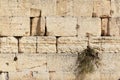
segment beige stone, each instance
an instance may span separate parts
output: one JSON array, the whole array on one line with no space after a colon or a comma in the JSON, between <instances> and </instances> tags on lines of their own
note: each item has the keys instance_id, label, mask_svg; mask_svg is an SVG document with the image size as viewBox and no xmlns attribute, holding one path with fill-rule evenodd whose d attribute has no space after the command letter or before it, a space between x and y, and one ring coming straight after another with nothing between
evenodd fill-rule
<instances>
[{"instance_id":1,"label":"beige stone","mask_svg":"<svg viewBox=\"0 0 120 80\"><path fill-rule=\"evenodd\" d=\"M18 51L18 43L17 45L18 42L16 41L18 40L13 37L1 37L0 40L0 53L17 53Z\"/></svg>"},{"instance_id":2,"label":"beige stone","mask_svg":"<svg viewBox=\"0 0 120 80\"><path fill-rule=\"evenodd\" d=\"M111 0L111 16L114 17L120 17L120 14L119 16L120 12L120 1L118 0Z\"/></svg>"},{"instance_id":3,"label":"beige stone","mask_svg":"<svg viewBox=\"0 0 120 80\"><path fill-rule=\"evenodd\" d=\"M0 80L7 80L8 78L8 73L6 72L2 73L0 75Z\"/></svg>"},{"instance_id":4,"label":"beige stone","mask_svg":"<svg viewBox=\"0 0 120 80\"><path fill-rule=\"evenodd\" d=\"M31 21L32 21L31 24L31 35L34 36L38 36L46 34L45 33L45 17L40 17L38 18L32 18Z\"/></svg>"},{"instance_id":5,"label":"beige stone","mask_svg":"<svg viewBox=\"0 0 120 80\"><path fill-rule=\"evenodd\" d=\"M3 36L29 36L30 34L30 19L26 17L0 17L0 35Z\"/></svg>"},{"instance_id":6,"label":"beige stone","mask_svg":"<svg viewBox=\"0 0 120 80\"><path fill-rule=\"evenodd\" d=\"M49 73L48 72L44 72L36 71L38 72L33 72L33 77L37 78L35 79L38 80L49 80Z\"/></svg>"},{"instance_id":7,"label":"beige stone","mask_svg":"<svg viewBox=\"0 0 120 80\"><path fill-rule=\"evenodd\" d=\"M78 27L79 25L78 32L78 36L87 36L88 33L93 36L100 36L101 34L101 22L100 18L91 18L79 17L78 20Z\"/></svg>"},{"instance_id":8,"label":"beige stone","mask_svg":"<svg viewBox=\"0 0 120 80\"><path fill-rule=\"evenodd\" d=\"M30 17L40 17L41 15L41 10L39 9L31 8L30 11Z\"/></svg>"},{"instance_id":9,"label":"beige stone","mask_svg":"<svg viewBox=\"0 0 120 80\"><path fill-rule=\"evenodd\" d=\"M58 51L59 53L63 52L72 53L79 52L87 47L87 38L83 38L71 37L60 37L58 40Z\"/></svg>"},{"instance_id":10,"label":"beige stone","mask_svg":"<svg viewBox=\"0 0 120 80\"><path fill-rule=\"evenodd\" d=\"M51 16L55 15L56 7L55 9L56 4L56 0L41 0L33 1L35 0L30 0L31 4L31 8L34 8L42 10L41 11L41 16Z\"/></svg>"},{"instance_id":11,"label":"beige stone","mask_svg":"<svg viewBox=\"0 0 120 80\"><path fill-rule=\"evenodd\" d=\"M11 54L1 54L0 57L0 71L6 72L11 71L16 71L16 62L14 60L15 55Z\"/></svg>"},{"instance_id":12,"label":"beige stone","mask_svg":"<svg viewBox=\"0 0 120 80\"><path fill-rule=\"evenodd\" d=\"M38 54L40 52L56 52L56 38L54 37L45 37L41 36L43 37L37 37L37 50Z\"/></svg>"},{"instance_id":13,"label":"beige stone","mask_svg":"<svg viewBox=\"0 0 120 80\"><path fill-rule=\"evenodd\" d=\"M47 68L49 71L56 72L73 72L75 69L76 62L77 58L77 54L63 53L64 54L60 53L61 54L50 53L52 54L48 54L47 57Z\"/></svg>"},{"instance_id":14,"label":"beige stone","mask_svg":"<svg viewBox=\"0 0 120 80\"><path fill-rule=\"evenodd\" d=\"M32 72L30 71L22 71L20 72L9 72L9 80L37 80L32 76Z\"/></svg>"},{"instance_id":15,"label":"beige stone","mask_svg":"<svg viewBox=\"0 0 120 80\"><path fill-rule=\"evenodd\" d=\"M73 5L74 1L70 0L56 0L56 7L55 5L56 9L56 16L73 16Z\"/></svg>"},{"instance_id":16,"label":"beige stone","mask_svg":"<svg viewBox=\"0 0 120 80\"><path fill-rule=\"evenodd\" d=\"M19 49L20 51L18 52L25 53L36 53L36 47L37 49L36 44L36 37L31 37L33 36L29 37L22 37L20 40L19 45Z\"/></svg>"},{"instance_id":17,"label":"beige stone","mask_svg":"<svg viewBox=\"0 0 120 80\"><path fill-rule=\"evenodd\" d=\"M109 29L111 37L112 36L120 36L120 18L112 18L111 17L110 22L109 26L110 24L110 29Z\"/></svg>"},{"instance_id":18,"label":"beige stone","mask_svg":"<svg viewBox=\"0 0 120 80\"><path fill-rule=\"evenodd\" d=\"M91 0L72 0L74 1L73 5L74 9L73 10L74 16L80 17L78 16L87 17L92 17L93 7L93 1Z\"/></svg>"},{"instance_id":19,"label":"beige stone","mask_svg":"<svg viewBox=\"0 0 120 80\"><path fill-rule=\"evenodd\" d=\"M105 16L110 16L111 4L110 0L93 0L93 6L94 4L93 11L96 15L96 16L100 17L101 16L107 15Z\"/></svg>"},{"instance_id":20,"label":"beige stone","mask_svg":"<svg viewBox=\"0 0 120 80\"><path fill-rule=\"evenodd\" d=\"M33 71L37 71L46 72L47 70L46 66L47 66L46 54L21 54L17 56L18 58L17 63L17 67L16 67L18 71L22 71L26 70ZM27 64L26 65L26 63L27 63Z\"/></svg>"},{"instance_id":21,"label":"beige stone","mask_svg":"<svg viewBox=\"0 0 120 80\"><path fill-rule=\"evenodd\" d=\"M0 3L1 7L0 5L0 16L9 16L22 17L29 17L30 15L30 10L29 6L30 8L30 3L28 1L30 0L19 0L21 1L13 0L8 1L10 0L3 0L5 1L1 0Z\"/></svg>"},{"instance_id":22,"label":"beige stone","mask_svg":"<svg viewBox=\"0 0 120 80\"><path fill-rule=\"evenodd\" d=\"M54 36L76 36L77 34L76 27L77 23L77 19L73 17L47 17L46 21L47 31L47 35Z\"/></svg>"}]
</instances>

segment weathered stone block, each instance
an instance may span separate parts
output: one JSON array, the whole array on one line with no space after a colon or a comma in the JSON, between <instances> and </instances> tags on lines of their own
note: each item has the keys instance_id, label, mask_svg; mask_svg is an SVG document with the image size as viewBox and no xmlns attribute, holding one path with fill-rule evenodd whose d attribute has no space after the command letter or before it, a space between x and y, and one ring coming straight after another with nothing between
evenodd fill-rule
<instances>
[{"instance_id":1,"label":"weathered stone block","mask_svg":"<svg viewBox=\"0 0 120 80\"><path fill-rule=\"evenodd\" d=\"M59 53L63 52L72 53L79 52L86 48L87 46L87 38L83 38L71 37L62 37L58 38L58 51Z\"/></svg>"},{"instance_id":2,"label":"weathered stone block","mask_svg":"<svg viewBox=\"0 0 120 80\"><path fill-rule=\"evenodd\" d=\"M120 17L120 14L119 16L120 12L120 1L118 0L111 0L111 13L112 17Z\"/></svg>"},{"instance_id":3,"label":"weathered stone block","mask_svg":"<svg viewBox=\"0 0 120 80\"><path fill-rule=\"evenodd\" d=\"M73 10L74 16L78 16L77 17L79 16L86 17L92 17L93 7L93 1L91 0L72 0L74 1L73 6L74 6Z\"/></svg>"},{"instance_id":4,"label":"weathered stone block","mask_svg":"<svg viewBox=\"0 0 120 80\"><path fill-rule=\"evenodd\" d=\"M37 52L56 52L56 38L54 37L46 37L40 36L42 37L37 37Z\"/></svg>"},{"instance_id":5,"label":"weathered stone block","mask_svg":"<svg viewBox=\"0 0 120 80\"><path fill-rule=\"evenodd\" d=\"M0 36L29 36L30 34L30 19L26 17L0 17L0 22L1 20L0 25Z\"/></svg>"},{"instance_id":6,"label":"weathered stone block","mask_svg":"<svg viewBox=\"0 0 120 80\"><path fill-rule=\"evenodd\" d=\"M93 13L97 14L95 15L99 17L102 16L110 16L111 5L111 1L109 0L93 0L93 5L94 5L93 9Z\"/></svg>"},{"instance_id":7,"label":"weathered stone block","mask_svg":"<svg viewBox=\"0 0 120 80\"><path fill-rule=\"evenodd\" d=\"M36 43L36 37L22 37L19 42L19 49L20 51L18 52L25 53L36 53L36 48L37 50Z\"/></svg>"},{"instance_id":8,"label":"weathered stone block","mask_svg":"<svg viewBox=\"0 0 120 80\"><path fill-rule=\"evenodd\" d=\"M0 75L0 80L8 80L8 73L6 72L2 73Z\"/></svg>"},{"instance_id":9,"label":"weathered stone block","mask_svg":"<svg viewBox=\"0 0 120 80\"><path fill-rule=\"evenodd\" d=\"M31 24L31 35L34 36L44 35L45 33L45 17L41 17L37 18L32 18L31 21L32 21Z\"/></svg>"},{"instance_id":10,"label":"weathered stone block","mask_svg":"<svg viewBox=\"0 0 120 80\"><path fill-rule=\"evenodd\" d=\"M41 10L39 9L31 8L30 11L30 17L40 17L41 15Z\"/></svg>"},{"instance_id":11,"label":"weathered stone block","mask_svg":"<svg viewBox=\"0 0 120 80\"><path fill-rule=\"evenodd\" d=\"M32 76L32 72L30 71L20 71L18 72L9 72L9 80L35 80L37 79Z\"/></svg>"},{"instance_id":12,"label":"weathered stone block","mask_svg":"<svg viewBox=\"0 0 120 80\"><path fill-rule=\"evenodd\" d=\"M17 45L18 42L16 41L18 40L13 37L1 37L0 40L0 53L17 53L18 51L18 43Z\"/></svg>"},{"instance_id":13,"label":"weathered stone block","mask_svg":"<svg viewBox=\"0 0 120 80\"><path fill-rule=\"evenodd\" d=\"M16 62L14 60L15 55L11 54L0 54L0 71L4 72L15 71L16 71Z\"/></svg>"},{"instance_id":14,"label":"weathered stone block","mask_svg":"<svg viewBox=\"0 0 120 80\"><path fill-rule=\"evenodd\" d=\"M48 54L47 57L47 67L49 71L56 72L73 72L75 69L76 62L77 58L77 54L73 54L65 53L61 54L60 52L60 54L56 54L52 53L53 54Z\"/></svg>"},{"instance_id":15,"label":"weathered stone block","mask_svg":"<svg viewBox=\"0 0 120 80\"><path fill-rule=\"evenodd\" d=\"M21 0L19 1L15 0L17 1L13 0L9 0L11 1L5 0L3 1L1 1L0 4L1 5L0 8L0 13L1 15L0 16L9 16L22 17L29 17L30 15L30 9L29 6L30 8L30 3L28 1L30 0Z\"/></svg>"},{"instance_id":16,"label":"weathered stone block","mask_svg":"<svg viewBox=\"0 0 120 80\"><path fill-rule=\"evenodd\" d=\"M33 72L33 77L37 78L34 80L49 80L49 73L47 72L41 72L37 71L39 72Z\"/></svg>"},{"instance_id":17,"label":"weathered stone block","mask_svg":"<svg viewBox=\"0 0 120 80\"><path fill-rule=\"evenodd\" d=\"M120 36L120 18L111 18L110 21L110 27L109 25L110 29L109 27L110 35L113 36Z\"/></svg>"},{"instance_id":18,"label":"weathered stone block","mask_svg":"<svg viewBox=\"0 0 120 80\"><path fill-rule=\"evenodd\" d=\"M48 30L47 35L54 36L76 36L77 34L76 27L77 23L77 19L73 17L47 17L46 22L47 30L47 32Z\"/></svg>"},{"instance_id":19,"label":"weathered stone block","mask_svg":"<svg viewBox=\"0 0 120 80\"><path fill-rule=\"evenodd\" d=\"M17 70L19 71L28 70L33 71L37 71L46 72L47 70L46 66L47 66L46 54L21 54L17 56L18 60L17 61Z\"/></svg>"},{"instance_id":20,"label":"weathered stone block","mask_svg":"<svg viewBox=\"0 0 120 80\"><path fill-rule=\"evenodd\" d=\"M78 27L79 25L78 32L78 36L85 36L89 33L91 35L96 36L100 36L101 34L101 22L100 18L90 18L80 17L82 18L78 18Z\"/></svg>"}]
</instances>

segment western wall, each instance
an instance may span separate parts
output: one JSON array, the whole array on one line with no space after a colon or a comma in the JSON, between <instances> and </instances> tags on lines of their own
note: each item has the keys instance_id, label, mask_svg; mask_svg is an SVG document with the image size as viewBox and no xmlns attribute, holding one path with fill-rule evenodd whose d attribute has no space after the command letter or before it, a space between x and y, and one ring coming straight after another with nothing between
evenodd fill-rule
<instances>
[{"instance_id":1,"label":"western wall","mask_svg":"<svg viewBox=\"0 0 120 80\"><path fill-rule=\"evenodd\" d=\"M82 80L76 74L76 70L77 66L76 64L78 60L79 54L86 49L88 45L96 50L100 59L100 65L97 67L95 67L95 71L86 75L84 80L120 80L120 0L0 0L0 80Z\"/></svg>"}]
</instances>

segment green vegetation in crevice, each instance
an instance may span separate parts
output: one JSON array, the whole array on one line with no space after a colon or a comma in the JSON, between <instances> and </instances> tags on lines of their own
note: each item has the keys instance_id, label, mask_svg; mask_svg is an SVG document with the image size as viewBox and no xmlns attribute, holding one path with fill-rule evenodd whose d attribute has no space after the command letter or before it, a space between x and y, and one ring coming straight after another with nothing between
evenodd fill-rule
<instances>
[{"instance_id":1,"label":"green vegetation in crevice","mask_svg":"<svg viewBox=\"0 0 120 80\"><path fill-rule=\"evenodd\" d=\"M76 73L78 79L76 80L84 80L84 79L86 75L87 74L91 73L95 71L95 66L98 67L100 63L100 59L98 55L99 55L99 51L98 53L94 48L91 48L90 46L86 46L88 47L82 51L83 52L78 53L77 66L76 70L75 70L77 74Z\"/></svg>"}]
</instances>

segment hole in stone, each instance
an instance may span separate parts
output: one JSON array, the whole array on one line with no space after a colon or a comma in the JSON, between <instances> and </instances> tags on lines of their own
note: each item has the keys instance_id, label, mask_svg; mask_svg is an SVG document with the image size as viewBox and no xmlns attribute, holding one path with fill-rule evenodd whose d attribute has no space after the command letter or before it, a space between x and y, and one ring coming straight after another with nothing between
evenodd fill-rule
<instances>
[{"instance_id":1,"label":"hole in stone","mask_svg":"<svg viewBox=\"0 0 120 80\"><path fill-rule=\"evenodd\" d=\"M17 61L18 59L16 55L14 58L14 61Z\"/></svg>"}]
</instances>

